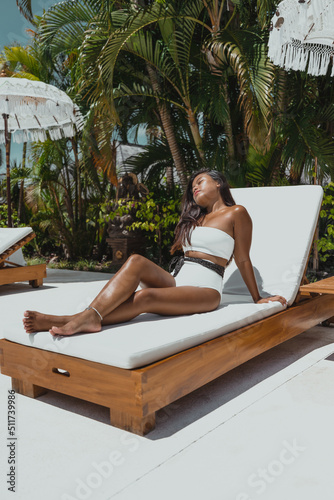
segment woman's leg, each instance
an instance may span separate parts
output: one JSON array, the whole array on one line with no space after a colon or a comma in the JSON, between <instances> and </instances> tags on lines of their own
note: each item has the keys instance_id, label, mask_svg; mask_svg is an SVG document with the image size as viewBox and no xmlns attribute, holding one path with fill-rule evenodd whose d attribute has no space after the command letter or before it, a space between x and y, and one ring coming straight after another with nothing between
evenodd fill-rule
<instances>
[{"instance_id":1,"label":"woman's leg","mask_svg":"<svg viewBox=\"0 0 334 500\"><path fill-rule=\"evenodd\" d=\"M129 299L140 284L144 287L155 288L175 287L175 280L170 274L149 260L142 256L136 254L131 256L115 275L104 287L90 305L96 309L104 318L121 304ZM47 315L33 311L25 311L23 322L27 333L47 330L54 326L60 326L73 322L71 326L75 331L88 332L95 332L101 330L101 322L100 318L93 308L72 316L59 316Z\"/></svg>"},{"instance_id":2,"label":"woman's leg","mask_svg":"<svg viewBox=\"0 0 334 500\"><path fill-rule=\"evenodd\" d=\"M135 254L130 257L122 267L106 285L91 303L90 306L96 308L103 317L107 315L130 297L140 285L145 288L156 288L175 287L175 280L172 275L151 261L140 255Z\"/></svg>"},{"instance_id":3,"label":"woman's leg","mask_svg":"<svg viewBox=\"0 0 334 500\"><path fill-rule=\"evenodd\" d=\"M161 315L184 315L211 311L217 308L220 302L220 294L214 289L184 286L182 287L154 288L149 288L141 290L133 294L124 302L104 317L101 325L119 324L130 320L142 313L153 313ZM53 326L50 330L51 335L70 335L77 332L75 329L77 322L72 320L61 327Z\"/></svg>"}]
</instances>

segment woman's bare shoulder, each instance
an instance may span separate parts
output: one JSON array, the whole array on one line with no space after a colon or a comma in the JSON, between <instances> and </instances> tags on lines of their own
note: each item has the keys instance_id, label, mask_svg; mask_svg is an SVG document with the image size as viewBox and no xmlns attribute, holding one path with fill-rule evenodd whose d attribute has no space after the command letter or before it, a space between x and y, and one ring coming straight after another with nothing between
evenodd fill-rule
<instances>
[{"instance_id":1,"label":"woman's bare shoulder","mask_svg":"<svg viewBox=\"0 0 334 500\"><path fill-rule=\"evenodd\" d=\"M238 218L242 218L249 217L249 214L247 210L244 206L235 204L237 205L230 206L230 214Z\"/></svg>"},{"instance_id":2,"label":"woman's bare shoulder","mask_svg":"<svg viewBox=\"0 0 334 500\"><path fill-rule=\"evenodd\" d=\"M246 208L245 207L241 205L235 204L230 207L231 210L235 212L247 212Z\"/></svg>"},{"instance_id":3,"label":"woman's bare shoulder","mask_svg":"<svg viewBox=\"0 0 334 500\"><path fill-rule=\"evenodd\" d=\"M247 227L251 228L252 226L252 221L250 216L247 210L244 206L240 205L235 205L231 207L231 211L229 213L231 222L235 228L237 227L246 229Z\"/></svg>"}]
</instances>

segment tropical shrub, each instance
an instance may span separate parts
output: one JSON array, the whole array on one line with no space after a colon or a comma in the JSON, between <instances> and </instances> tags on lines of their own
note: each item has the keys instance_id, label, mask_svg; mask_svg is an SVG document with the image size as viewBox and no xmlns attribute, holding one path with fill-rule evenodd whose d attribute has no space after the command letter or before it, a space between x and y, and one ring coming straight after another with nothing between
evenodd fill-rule
<instances>
[{"instance_id":1,"label":"tropical shrub","mask_svg":"<svg viewBox=\"0 0 334 500\"><path fill-rule=\"evenodd\" d=\"M161 265L166 265L170 258L169 250L172 244L174 237L174 230L180 216L179 206L180 204L179 199L156 198L150 195L143 200L128 201L124 200L119 200L113 207L113 211L108 213L111 208L106 205L103 207L101 213L102 217L100 222L105 221L106 223L111 222L118 216L131 215L133 220L126 228L130 231L135 231L144 235L146 242L146 256Z\"/></svg>"},{"instance_id":2,"label":"tropical shrub","mask_svg":"<svg viewBox=\"0 0 334 500\"><path fill-rule=\"evenodd\" d=\"M320 261L329 265L334 266L334 183L330 182L324 189L324 195L321 212L320 211L319 233L318 248Z\"/></svg>"},{"instance_id":3,"label":"tropical shrub","mask_svg":"<svg viewBox=\"0 0 334 500\"><path fill-rule=\"evenodd\" d=\"M1 205L0 206L0 228L7 228L8 226L8 208L7 204L3 204ZM18 224L18 215L16 209L12 210L12 218L14 226L15 227L19 227Z\"/></svg>"}]
</instances>

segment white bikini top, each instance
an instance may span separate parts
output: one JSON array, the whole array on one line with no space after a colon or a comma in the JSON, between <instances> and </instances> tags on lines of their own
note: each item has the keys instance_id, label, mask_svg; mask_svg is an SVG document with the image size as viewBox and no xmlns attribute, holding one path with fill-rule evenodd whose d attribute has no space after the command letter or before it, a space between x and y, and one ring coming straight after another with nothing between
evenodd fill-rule
<instances>
[{"instance_id":1,"label":"white bikini top","mask_svg":"<svg viewBox=\"0 0 334 500\"><path fill-rule=\"evenodd\" d=\"M217 228L205 226L197 226L191 231L190 238L190 245L183 246L184 254L188 251L193 251L205 253L214 256L223 258L229 260L233 254L234 246L234 240L232 236Z\"/></svg>"}]
</instances>

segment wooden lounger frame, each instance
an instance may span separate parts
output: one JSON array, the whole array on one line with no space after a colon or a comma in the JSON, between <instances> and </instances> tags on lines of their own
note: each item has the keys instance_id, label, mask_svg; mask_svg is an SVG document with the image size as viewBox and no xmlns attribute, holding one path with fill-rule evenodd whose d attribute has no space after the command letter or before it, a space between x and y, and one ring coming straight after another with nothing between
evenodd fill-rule
<instances>
[{"instance_id":1,"label":"wooden lounger frame","mask_svg":"<svg viewBox=\"0 0 334 500\"><path fill-rule=\"evenodd\" d=\"M293 306L279 313L144 367L135 369L124 369L23 345L4 339L0 340L0 364L2 374L12 377L12 389L21 394L35 398L49 390L53 390L110 408L110 421L112 425L143 436L155 428L155 415L156 411L199 388L252 358L324 321L334 322L334 278L328 278L314 284L307 284L305 269L300 288Z\"/></svg>"},{"instance_id":2,"label":"wooden lounger frame","mask_svg":"<svg viewBox=\"0 0 334 500\"><path fill-rule=\"evenodd\" d=\"M0 285L8 284L17 282L28 281L30 285L35 288L43 285L43 280L46 276L46 264L33 265L29 266L21 266L12 262L8 262L7 259L15 252L21 248L35 237L35 233L32 232L7 249L6 251L0 254ZM6 264L10 264L10 266L6 266Z\"/></svg>"},{"instance_id":3,"label":"wooden lounger frame","mask_svg":"<svg viewBox=\"0 0 334 500\"><path fill-rule=\"evenodd\" d=\"M136 369L127 370L18 344L4 339L0 340L0 362L2 374L12 377L12 388L19 393L32 397L37 397L49 389L109 407L111 424L143 436L155 427L155 412L172 402L213 380L230 370L273 347L332 317L334 309L334 295L329 293L313 296L305 290L306 295L299 300L290 308L267 318L144 367Z\"/></svg>"}]
</instances>

